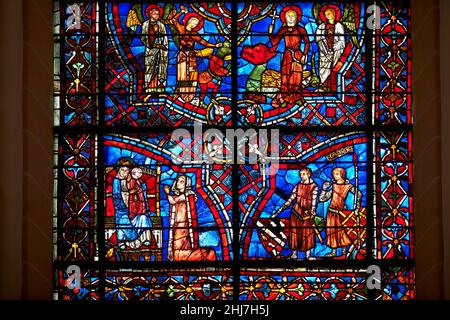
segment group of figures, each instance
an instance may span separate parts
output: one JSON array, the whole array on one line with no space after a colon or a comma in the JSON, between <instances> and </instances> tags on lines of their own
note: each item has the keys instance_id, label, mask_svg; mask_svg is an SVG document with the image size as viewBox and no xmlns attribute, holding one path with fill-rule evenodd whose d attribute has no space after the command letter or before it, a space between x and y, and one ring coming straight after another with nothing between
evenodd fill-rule
<instances>
[{"instance_id":1,"label":"group of figures","mask_svg":"<svg viewBox=\"0 0 450 320\"><path fill-rule=\"evenodd\" d=\"M232 113L237 111L239 124L250 125L291 123L308 125L341 123L347 125L364 123L365 96L357 93L364 92L365 64L364 28L363 24L364 6L357 3L304 3L295 5L267 3L255 5L246 2L237 4L238 20L233 22L232 3L192 3L184 5L177 3L144 4L112 3L108 5L107 27L110 32L106 40L106 90L109 96L105 104L107 125L120 124L136 127L165 124L180 124L191 125L193 121L216 125L231 125ZM230 107L234 98L235 108Z\"/></svg>"},{"instance_id":2,"label":"group of figures","mask_svg":"<svg viewBox=\"0 0 450 320\"><path fill-rule=\"evenodd\" d=\"M361 203L362 193L352 184L346 179L346 169L339 167L332 169L333 182L324 182L320 194L318 186L311 177L312 173L311 168L305 167L300 170L300 182L295 186L290 198L272 215L272 219L276 217L287 208L292 205L289 221L289 227L288 236L290 249L293 251L291 258L297 258L299 251L304 251L307 259L315 259L311 255L311 249L315 248L316 244L316 235L321 241L322 239L315 223L317 202L325 202L331 200L328 206L326 217L326 245L332 250L329 256L333 257L337 255L337 249L342 247L342 255L347 256L347 248L349 255L354 248L354 246L343 225L341 212L346 209L346 200L350 192L355 195L355 207L354 209L357 213L361 207Z\"/></svg>"},{"instance_id":3,"label":"group of figures","mask_svg":"<svg viewBox=\"0 0 450 320\"><path fill-rule=\"evenodd\" d=\"M341 248L341 255L345 256L352 253L354 246L343 225L342 211L347 209L346 203L349 193L354 193L354 211L358 212L361 207L362 192L347 179L345 168L337 167L332 170L332 183L325 181L320 192L318 186L312 177L311 168L305 167L299 170L300 181L294 188L290 197L271 217L271 221L279 221L278 216L288 208L292 206L288 222L288 245L293 252L290 258L295 259L300 258L298 252L304 252L306 259L315 259L311 254L311 250L316 247L316 237L322 242L321 234L316 225L315 219L317 215L316 209L318 202L329 202L326 217L326 245L333 250L327 256L337 257L337 249ZM141 250L164 249L159 247L162 242L156 241L152 232L152 222L151 217L156 215L155 205L149 205L147 184L152 183L147 179L143 178L143 169L139 167L129 167L130 163L126 161L121 161L121 165L112 181L112 188L115 216L116 235L119 248L129 250L137 249ZM184 174L179 174L171 186L164 184L163 189L169 205L167 224L169 228L168 235L168 241L164 241L167 247L167 260L172 261L214 261L218 259L214 249L200 245L197 215L197 196L193 188L191 178Z\"/></svg>"},{"instance_id":4,"label":"group of figures","mask_svg":"<svg viewBox=\"0 0 450 320\"><path fill-rule=\"evenodd\" d=\"M162 230L154 230L152 221L152 217L156 217L156 203L148 200L155 195L155 180L143 177L143 168L136 166L128 159L120 159L120 166L112 180L112 194L114 209L114 222L116 234L114 240L114 232L109 235L111 241L117 242L118 249L127 251L138 250L142 252L146 250L160 250L163 242L156 240L153 231L160 234ZM172 186L164 185L164 189L169 205L169 235L167 249L167 260L172 261L216 261L216 253L212 248L199 248L199 240L196 203L198 198L192 189L192 181L187 175L179 175Z\"/></svg>"},{"instance_id":5,"label":"group of figures","mask_svg":"<svg viewBox=\"0 0 450 320\"><path fill-rule=\"evenodd\" d=\"M169 59L169 47L168 28L172 31L175 44L178 48L177 61L176 91L174 99L179 99L184 102L189 102L195 105L199 105L199 99L196 95L198 85L204 94L209 88L217 92L218 86L212 79L220 81L221 77L229 73L229 68L223 67L231 51L229 42L215 44L205 40L198 32L203 26L205 19L195 12L189 12L187 7L180 5L181 11L177 11L174 5L166 4L164 8L156 4L146 6L145 13L147 18L144 22L141 14L142 6L138 5L133 6L128 13L127 26L135 30L138 25L142 25L141 34L141 40L145 47L145 71L144 92L149 93L144 100L148 100L153 92L162 92L166 91ZM199 73L197 58L209 56L210 60L208 72ZM196 44L203 46L205 50L196 49ZM214 54L214 48L223 48ZM181 15L183 17L180 23Z\"/></svg>"},{"instance_id":6,"label":"group of figures","mask_svg":"<svg viewBox=\"0 0 450 320\"><path fill-rule=\"evenodd\" d=\"M260 75L265 72L268 79L273 78L271 86L275 83L277 78L281 78L280 87L274 90L279 92L272 101L272 107L278 107L284 105L291 105L297 103L302 104L303 100L302 92L306 86L305 78L312 79L309 83L314 83L316 91L337 91L337 73L334 69L342 55L346 46L346 30L341 22L341 11L339 7L333 4L327 4L320 7L314 5L313 11L316 16L318 24L315 34L309 34L300 24L302 17L302 11L298 6L290 5L284 7L279 15L282 24L278 31L274 33L275 20L269 26L268 34L270 48L266 43L261 43L251 46L244 46L241 53L243 59L256 65L247 82L247 90L257 92L270 92L265 86ZM315 42L319 50L318 74L312 74L316 68L315 61L311 61L312 70L306 70L309 58L314 55L310 51L310 36L314 36ZM276 70L267 69L267 63L277 55L277 50L282 40L284 40L284 47L281 60L280 75ZM248 97L259 102L265 102L264 95L252 93ZM348 33L353 33L355 24L349 23L350 28Z\"/></svg>"},{"instance_id":7,"label":"group of figures","mask_svg":"<svg viewBox=\"0 0 450 320\"><path fill-rule=\"evenodd\" d=\"M146 21L142 22L141 5L134 5L128 13L127 26L134 30L141 24L141 40L145 47L145 93L163 92L167 84L169 53L168 29L172 31L173 40L178 48L177 59L176 92L173 98L198 105L207 91L218 92L222 76L229 75L231 55L230 41L226 40L222 43L211 43L198 34L204 23L204 18L195 12L189 12L187 7L181 5L179 12L172 4L166 4L164 8L156 4L151 4L145 8ZM270 24L268 32L269 44L262 43L251 46L244 46L241 53L242 58L256 65L258 70L276 55L280 42L284 39L284 47L279 71L275 77L281 78L278 90L280 92L272 102L272 106L279 106L285 103L292 104L302 99L303 83L306 72L305 67L308 63L310 46L310 34L299 24L303 13L298 6L288 5L283 8L279 15L282 25L275 33L275 20ZM336 90L337 74L333 70L343 53L346 45L345 35L354 31L354 24L346 23L347 29L341 22L341 9L332 3L319 7L315 5L314 10L319 23L314 37L319 53L317 90L322 91ZM200 74L197 59L209 58L208 69ZM250 75L246 87L255 82L254 75ZM346 12L346 20L350 19L351 13ZM197 91L201 92L200 97L195 96ZM205 49L197 49L200 45Z\"/></svg>"},{"instance_id":8,"label":"group of figures","mask_svg":"<svg viewBox=\"0 0 450 320\"><path fill-rule=\"evenodd\" d=\"M112 193L114 208L114 214L116 230L116 237L120 248L124 249L128 248L135 249L143 247L148 249L156 247L156 243L151 229L153 225L151 218L154 213L149 207L149 203L147 197L147 183L142 179L143 175L143 170L139 167L129 167L131 162L125 160L117 171L112 183Z\"/></svg>"}]
</instances>

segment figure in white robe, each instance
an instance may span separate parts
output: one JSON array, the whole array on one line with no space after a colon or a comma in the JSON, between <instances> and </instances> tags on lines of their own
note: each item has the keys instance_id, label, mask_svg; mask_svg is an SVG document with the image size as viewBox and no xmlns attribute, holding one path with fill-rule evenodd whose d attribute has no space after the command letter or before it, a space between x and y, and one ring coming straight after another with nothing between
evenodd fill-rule
<instances>
[{"instance_id":1,"label":"figure in white robe","mask_svg":"<svg viewBox=\"0 0 450 320\"><path fill-rule=\"evenodd\" d=\"M345 31L344 27L336 18L336 11L332 8L327 8L325 12L326 21L319 25L316 32L316 39L319 49L319 75L321 83L328 88L336 87L336 80L331 77L333 68L334 68L342 55L346 45L345 40Z\"/></svg>"}]
</instances>

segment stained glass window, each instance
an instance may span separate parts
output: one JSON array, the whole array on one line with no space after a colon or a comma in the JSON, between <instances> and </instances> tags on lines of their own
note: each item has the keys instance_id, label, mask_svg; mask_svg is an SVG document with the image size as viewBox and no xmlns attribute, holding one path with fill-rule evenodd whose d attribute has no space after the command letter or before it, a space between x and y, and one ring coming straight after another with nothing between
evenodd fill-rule
<instances>
[{"instance_id":1,"label":"stained glass window","mask_svg":"<svg viewBox=\"0 0 450 320\"><path fill-rule=\"evenodd\" d=\"M69 300L89 299L110 300L324 300L347 299L361 300L414 298L414 272L412 184L411 33L409 3L405 1L317 1L290 3L228 2L186 3L173 2L103 1L84 2L54 1L54 111L55 115L54 238L55 298Z\"/></svg>"}]
</instances>

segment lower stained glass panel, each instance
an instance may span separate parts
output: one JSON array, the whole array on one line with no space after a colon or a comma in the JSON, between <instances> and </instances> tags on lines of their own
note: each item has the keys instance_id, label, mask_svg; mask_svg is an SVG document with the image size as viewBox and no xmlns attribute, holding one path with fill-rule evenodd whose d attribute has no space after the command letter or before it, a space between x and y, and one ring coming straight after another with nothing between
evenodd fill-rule
<instances>
[{"instance_id":1,"label":"lower stained glass panel","mask_svg":"<svg viewBox=\"0 0 450 320\"><path fill-rule=\"evenodd\" d=\"M265 165L242 165L239 170L240 182L240 201L241 217L240 223L241 257L248 260L286 259L303 260L326 259L349 260L366 258L367 185L371 179L367 176L367 137L364 133L354 132L346 134L330 133L280 134L277 155L273 147L270 151L270 170L265 170Z\"/></svg>"},{"instance_id":2,"label":"lower stained glass panel","mask_svg":"<svg viewBox=\"0 0 450 320\"><path fill-rule=\"evenodd\" d=\"M105 221L106 225L106 257L112 261L212 261L232 259L231 166L224 164L204 165L195 160L185 162L181 165L173 165L171 157L176 155L177 148L174 148L169 135L141 135L138 140L134 136L105 136L105 162L109 166L105 167L106 209Z\"/></svg>"},{"instance_id":3,"label":"lower stained glass panel","mask_svg":"<svg viewBox=\"0 0 450 320\"><path fill-rule=\"evenodd\" d=\"M366 284L366 275L365 270L344 270L340 271L334 270L296 269L272 269L254 269L242 270L241 275L240 300L368 300L368 292Z\"/></svg>"}]
</instances>

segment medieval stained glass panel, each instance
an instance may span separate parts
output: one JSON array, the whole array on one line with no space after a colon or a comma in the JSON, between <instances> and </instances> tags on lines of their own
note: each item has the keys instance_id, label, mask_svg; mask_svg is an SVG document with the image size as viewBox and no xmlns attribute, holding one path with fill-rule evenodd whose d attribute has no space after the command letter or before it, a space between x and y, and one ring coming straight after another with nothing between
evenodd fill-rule
<instances>
[{"instance_id":1,"label":"medieval stained glass panel","mask_svg":"<svg viewBox=\"0 0 450 320\"><path fill-rule=\"evenodd\" d=\"M239 60L238 91L239 120L241 125L300 125L304 126L315 125L331 126L338 125L360 125L365 123L367 100L365 94L367 86L366 79L366 58L364 42L365 16L365 3L357 2L349 4L318 3L304 3L300 6L290 5L285 3L268 5L267 9L271 14L264 14L247 3L239 3L238 9L243 20L249 20L240 30L238 53ZM325 12L336 11L336 23L333 31L328 27ZM296 25L292 27L287 25L285 14L296 18ZM326 49L331 43L333 50Z\"/></svg>"},{"instance_id":2,"label":"medieval stained glass panel","mask_svg":"<svg viewBox=\"0 0 450 320\"><path fill-rule=\"evenodd\" d=\"M412 188L412 162L411 21L408 1L315 1L286 3L226 2L202 3L122 1L77 2L60 0L54 4L54 122L55 126L54 211L54 233L55 298L69 300L356 300L414 298L414 234ZM381 267L380 289L371 289L367 284L369 266ZM81 287L74 289L69 265L80 269Z\"/></svg>"}]
</instances>

